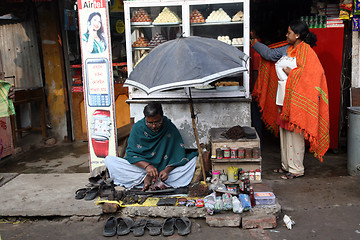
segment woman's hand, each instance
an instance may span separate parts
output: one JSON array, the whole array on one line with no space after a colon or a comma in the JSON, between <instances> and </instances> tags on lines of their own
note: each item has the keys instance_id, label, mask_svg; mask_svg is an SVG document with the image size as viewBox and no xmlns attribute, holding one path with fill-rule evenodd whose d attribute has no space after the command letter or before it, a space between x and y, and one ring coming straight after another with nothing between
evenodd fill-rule
<instances>
[{"instance_id":1,"label":"woman's hand","mask_svg":"<svg viewBox=\"0 0 360 240\"><path fill-rule=\"evenodd\" d=\"M12 87L9 89L8 98L10 99L14 99L15 97L15 91L14 87Z\"/></svg>"},{"instance_id":2,"label":"woman's hand","mask_svg":"<svg viewBox=\"0 0 360 240\"><path fill-rule=\"evenodd\" d=\"M289 75L292 69L290 67L287 67L282 69L287 75Z\"/></svg>"},{"instance_id":3,"label":"woman's hand","mask_svg":"<svg viewBox=\"0 0 360 240\"><path fill-rule=\"evenodd\" d=\"M150 176L156 179L158 176L158 172L157 170L154 166L150 164L150 166L149 164L146 168L145 166L145 169L149 176Z\"/></svg>"}]
</instances>

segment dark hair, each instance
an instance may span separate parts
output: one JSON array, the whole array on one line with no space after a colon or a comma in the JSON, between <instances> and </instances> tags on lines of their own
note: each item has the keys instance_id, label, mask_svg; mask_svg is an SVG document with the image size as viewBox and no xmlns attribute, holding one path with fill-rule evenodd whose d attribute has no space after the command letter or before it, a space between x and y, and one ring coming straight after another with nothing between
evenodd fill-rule
<instances>
[{"instance_id":1,"label":"dark hair","mask_svg":"<svg viewBox=\"0 0 360 240\"><path fill-rule=\"evenodd\" d=\"M163 116L163 112L161 104L156 102L152 102L145 106L143 112L145 116L146 117L153 117L159 115Z\"/></svg>"},{"instance_id":2,"label":"dark hair","mask_svg":"<svg viewBox=\"0 0 360 240\"><path fill-rule=\"evenodd\" d=\"M104 35L104 30L102 20L101 14L98 12L94 12L90 14L87 22L89 26L91 23L91 21L93 17L98 16L100 17L100 21L101 25L100 29L97 31L97 35L100 39L103 43L104 41L105 48L105 50L107 46L106 43ZM87 33L89 33L89 31L87 28Z\"/></svg>"},{"instance_id":3,"label":"dark hair","mask_svg":"<svg viewBox=\"0 0 360 240\"><path fill-rule=\"evenodd\" d=\"M300 36L299 38L303 41L310 45L311 47L316 46L317 38L315 34L309 31L309 29L306 23L302 21L296 20L294 21L292 21L289 26L290 26L291 30L296 34L299 34Z\"/></svg>"}]
</instances>

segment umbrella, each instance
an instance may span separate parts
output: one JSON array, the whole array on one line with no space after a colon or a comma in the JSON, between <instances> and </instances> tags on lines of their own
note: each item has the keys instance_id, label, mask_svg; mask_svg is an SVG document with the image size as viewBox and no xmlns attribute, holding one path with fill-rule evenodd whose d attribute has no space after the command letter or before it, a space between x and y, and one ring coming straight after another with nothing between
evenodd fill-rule
<instances>
[{"instance_id":1,"label":"umbrella","mask_svg":"<svg viewBox=\"0 0 360 240\"><path fill-rule=\"evenodd\" d=\"M149 94L153 92L185 87L190 87L202 85L206 85L218 79L237 74L242 72L247 71L246 64L248 56L235 47L215 39L206 38L191 36L193 37L182 37L163 43L152 50L136 67L130 74L128 79L125 82L125 86L132 86L142 90ZM195 122L195 117L190 88L189 91L189 102L194 133L201 162L202 173L204 180L206 179L202 154Z\"/></svg>"},{"instance_id":2,"label":"umbrella","mask_svg":"<svg viewBox=\"0 0 360 240\"><path fill-rule=\"evenodd\" d=\"M190 87L198 85L206 85L218 79L233 75L247 70L245 66L248 56L233 46L215 39L198 37L182 37L163 43L155 48L142 60L130 74L125 84L129 86L133 86L142 90L149 94L153 92L167 90L184 87Z\"/></svg>"}]
</instances>

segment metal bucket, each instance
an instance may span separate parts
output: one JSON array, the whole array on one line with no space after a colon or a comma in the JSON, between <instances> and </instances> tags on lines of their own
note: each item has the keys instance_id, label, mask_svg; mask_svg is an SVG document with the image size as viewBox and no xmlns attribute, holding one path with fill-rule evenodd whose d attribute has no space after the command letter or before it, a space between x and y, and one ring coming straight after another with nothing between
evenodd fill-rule
<instances>
[{"instance_id":1,"label":"metal bucket","mask_svg":"<svg viewBox=\"0 0 360 240\"><path fill-rule=\"evenodd\" d=\"M352 176L360 176L360 107L348 107L348 132L347 151L348 155L347 168L348 174Z\"/></svg>"}]
</instances>

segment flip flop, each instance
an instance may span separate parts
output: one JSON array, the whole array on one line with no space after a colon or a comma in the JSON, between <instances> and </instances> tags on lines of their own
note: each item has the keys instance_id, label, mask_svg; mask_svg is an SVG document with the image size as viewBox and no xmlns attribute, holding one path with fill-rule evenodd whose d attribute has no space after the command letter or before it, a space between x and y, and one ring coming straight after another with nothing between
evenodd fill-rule
<instances>
[{"instance_id":1,"label":"flip flop","mask_svg":"<svg viewBox=\"0 0 360 240\"><path fill-rule=\"evenodd\" d=\"M162 224L158 221L153 219L149 219L151 220L148 220L146 226L149 231L149 235L154 236L160 235L161 234Z\"/></svg>"},{"instance_id":2,"label":"flip flop","mask_svg":"<svg viewBox=\"0 0 360 240\"><path fill-rule=\"evenodd\" d=\"M97 196L99 192L99 188L97 185L96 187L90 188L86 193L84 197L85 200L91 200L95 199L96 195Z\"/></svg>"},{"instance_id":3,"label":"flip flop","mask_svg":"<svg viewBox=\"0 0 360 240\"><path fill-rule=\"evenodd\" d=\"M283 179L290 179L299 178L304 176L304 174L298 175L296 175L290 172L286 173L286 174L281 176L280 178Z\"/></svg>"},{"instance_id":4,"label":"flip flop","mask_svg":"<svg viewBox=\"0 0 360 240\"><path fill-rule=\"evenodd\" d=\"M281 168L277 169L274 169L273 172L276 173L287 173L287 171L286 171Z\"/></svg>"},{"instance_id":5,"label":"flip flop","mask_svg":"<svg viewBox=\"0 0 360 240\"><path fill-rule=\"evenodd\" d=\"M130 233L132 227L134 223L132 219L130 218L118 218L117 221L117 235L118 235L122 236L127 234Z\"/></svg>"},{"instance_id":6,"label":"flip flop","mask_svg":"<svg viewBox=\"0 0 360 240\"><path fill-rule=\"evenodd\" d=\"M131 228L131 232L132 231L134 236L136 237L143 236L145 231L145 227L147 223L147 220L145 219L137 219Z\"/></svg>"},{"instance_id":7,"label":"flip flop","mask_svg":"<svg viewBox=\"0 0 360 240\"><path fill-rule=\"evenodd\" d=\"M76 190L75 195L75 199L79 200L84 198L86 194L86 192L90 189L86 188L83 188Z\"/></svg>"},{"instance_id":8,"label":"flip flop","mask_svg":"<svg viewBox=\"0 0 360 240\"><path fill-rule=\"evenodd\" d=\"M183 217L185 218L177 218L175 222L175 226L178 230L178 234L182 236L189 234L191 231L191 226L192 224L189 218Z\"/></svg>"},{"instance_id":9,"label":"flip flop","mask_svg":"<svg viewBox=\"0 0 360 240\"><path fill-rule=\"evenodd\" d=\"M162 230L162 234L165 236L170 236L174 234L174 230L175 220L174 218L166 218L164 222L163 221Z\"/></svg>"},{"instance_id":10,"label":"flip flop","mask_svg":"<svg viewBox=\"0 0 360 240\"><path fill-rule=\"evenodd\" d=\"M108 237L115 236L117 232L117 222L114 216L111 216L106 222L103 229L103 236Z\"/></svg>"}]
</instances>

